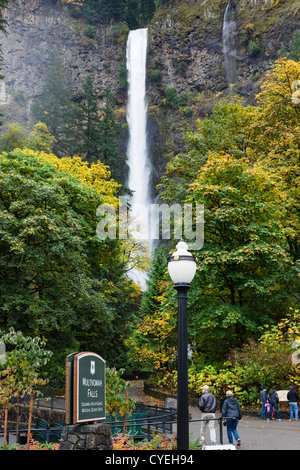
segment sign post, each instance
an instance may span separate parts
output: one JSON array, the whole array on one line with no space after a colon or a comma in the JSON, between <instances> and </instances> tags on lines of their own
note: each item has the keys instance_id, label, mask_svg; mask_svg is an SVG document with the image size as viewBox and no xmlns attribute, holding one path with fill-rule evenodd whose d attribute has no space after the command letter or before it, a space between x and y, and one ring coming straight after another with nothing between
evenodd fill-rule
<instances>
[{"instance_id":1,"label":"sign post","mask_svg":"<svg viewBox=\"0 0 300 470\"><path fill-rule=\"evenodd\" d=\"M74 372L73 374L74 357L75 357L77 353L71 353L73 354L69 354L66 358L66 424L72 424L73 416L73 378Z\"/></svg>"},{"instance_id":2,"label":"sign post","mask_svg":"<svg viewBox=\"0 0 300 470\"><path fill-rule=\"evenodd\" d=\"M68 356L66 362L66 420L67 424L73 424L91 421L95 421L104 420L106 416L106 411L105 402L106 398L105 387L105 361L97 354L90 352L83 352L79 353L74 353Z\"/></svg>"}]
</instances>

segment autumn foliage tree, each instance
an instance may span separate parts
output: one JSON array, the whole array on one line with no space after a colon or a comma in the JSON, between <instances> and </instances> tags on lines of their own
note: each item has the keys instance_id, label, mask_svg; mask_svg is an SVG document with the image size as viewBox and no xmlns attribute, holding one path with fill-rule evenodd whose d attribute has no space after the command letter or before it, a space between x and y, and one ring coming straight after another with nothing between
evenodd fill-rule
<instances>
[{"instance_id":1,"label":"autumn foliage tree","mask_svg":"<svg viewBox=\"0 0 300 470\"><path fill-rule=\"evenodd\" d=\"M48 348L55 352L52 367L54 381L58 376L53 365L57 362L58 371L64 370L64 356L74 349L91 349L102 354L109 364L122 356L122 336L119 329L117 338L113 326L115 322L125 327L125 321L120 322L128 313L128 307L134 300L132 283L124 277L124 267L120 259L121 248L117 240L100 240L96 233L98 206L104 203L117 204L116 191L119 185L111 179L108 169L99 163L90 166L79 158L60 159L53 155L31 150L17 150L0 155L0 263L1 267L0 284L0 328L5 329L12 327L19 329L25 334L38 335L46 339ZM120 290L127 293L128 300L120 305ZM119 346L112 350L110 345L113 341Z\"/></svg>"},{"instance_id":2,"label":"autumn foliage tree","mask_svg":"<svg viewBox=\"0 0 300 470\"><path fill-rule=\"evenodd\" d=\"M290 227L293 231L288 238L290 250L295 260L300 258L300 172L300 107L298 101L293 99L300 82L300 62L289 60L283 58L277 61L273 69L267 74L257 99L259 105L256 119L252 127L255 134L255 150L261 163L267 166L270 171L282 179L289 199Z\"/></svg>"},{"instance_id":3,"label":"autumn foliage tree","mask_svg":"<svg viewBox=\"0 0 300 470\"><path fill-rule=\"evenodd\" d=\"M278 320L289 304L293 305L293 295L296 291L297 281L297 269L289 253L287 241L288 230L287 225L288 213L285 194L280 184L258 165L253 165L225 154L210 155L191 187L188 200L203 204L205 208L205 236L204 247L196 253L199 265L194 287L197 292L190 308L193 334L199 351L214 338L216 342L222 340L222 348L228 349L233 346L239 347L249 337L258 335L258 326ZM219 346L212 345L214 352L218 350ZM285 306L283 310L283 298Z\"/></svg>"},{"instance_id":4,"label":"autumn foliage tree","mask_svg":"<svg viewBox=\"0 0 300 470\"><path fill-rule=\"evenodd\" d=\"M160 186L164 202L191 202L204 204L204 246L196 255L198 259L198 270L189 295L189 338L195 352L194 359L202 364L208 361L217 362L225 358L231 347L240 347L249 338L258 338L262 324L276 324L288 311L289 307L295 307L299 301L299 108L292 98L299 79L300 63L280 58L266 76L257 99L257 106L244 106L241 98L231 97L221 100L215 107L211 116L198 121L197 130L186 133L187 152L175 156L168 165Z\"/></svg>"},{"instance_id":5,"label":"autumn foliage tree","mask_svg":"<svg viewBox=\"0 0 300 470\"><path fill-rule=\"evenodd\" d=\"M26 337L19 331L15 331L12 327L5 333L0 330L0 339L6 345L7 349L4 362L0 368L0 400L6 409L13 398L15 399L19 408L20 399L26 395L31 396L31 401L30 414L32 411L32 406L33 394L40 394L40 388L47 383L47 380L41 376L41 369L50 359L53 354L45 349L45 342L38 337ZM30 432L31 414L29 417L29 425L27 442L29 442ZM19 412L17 415L17 432L19 423ZM4 436L4 440L7 440L7 436Z\"/></svg>"},{"instance_id":6,"label":"autumn foliage tree","mask_svg":"<svg viewBox=\"0 0 300 470\"><path fill-rule=\"evenodd\" d=\"M85 0L62 0L62 4L65 4L73 6L78 7L82 6Z\"/></svg>"},{"instance_id":7,"label":"autumn foliage tree","mask_svg":"<svg viewBox=\"0 0 300 470\"><path fill-rule=\"evenodd\" d=\"M153 257L150 269L149 278L147 282L147 289L143 294L140 308L138 313L132 319L130 325L130 334L126 342L129 349L128 354L135 367L149 370L153 367L157 369L166 368L172 368L176 360L177 324L177 317L175 307L176 303L168 302L170 294L169 277L167 270L166 255L166 250L162 249L157 251Z\"/></svg>"}]
</instances>

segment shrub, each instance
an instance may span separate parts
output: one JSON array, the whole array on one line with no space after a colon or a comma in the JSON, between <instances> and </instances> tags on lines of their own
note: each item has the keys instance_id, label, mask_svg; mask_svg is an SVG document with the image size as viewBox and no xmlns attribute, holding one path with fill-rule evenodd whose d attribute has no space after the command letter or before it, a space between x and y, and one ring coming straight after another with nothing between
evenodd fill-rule
<instances>
[{"instance_id":1,"label":"shrub","mask_svg":"<svg viewBox=\"0 0 300 470\"><path fill-rule=\"evenodd\" d=\"M85 30L85 36L91 39L94 39L96 35L96 28L94 26L90 25L88 25Z\"/></svg>"},{"instance_id":2,"label":"shrub","mask_svg":"<svg viewBox=\"0 0 300 470\"><path fill-rule=\"evenodd\" d=\"M178 109L182 106L186 106L188 103L188 93L177 93L177 91L175 87L168 87L164 89L165 98L166 100L166 104L173 109Z\"/></svg>"},{"instance_id":3,"label":"shrub","mask_svg":"<svg viewBox=\"0 0 300 470\"><path fill-rule=\"evenodd\" d=\"M134 442L133 438L127 435L123 436L120 434L117 436L112 438L113 444L113 450L173 450L177 448L177 436L170 438L165 435L160 434L156 434L151 440L152 441L145 440L138 442Z\"/></svg>"},{"instance_id":4,"label":"shrub","mask_svg":"<svg viewBox=\"0 0 300 470\"><path fill-rule=\"evenodd\" d=\"M149 77L150 81L155 82L159 82L161 79L161 72L157 69L151 69L149 73Z\"/></svg>"},{"instance_id":5,"label":"shrub","mask_svg":"<svg viewBox=\"0 0 300 470\"><path fill-rule=\"evenodd\" d=\"M250 56L255 57L259 55L261 48L260 49L260 44L258 42L254 41L251 40L249 43L249 50Z\"/></svg>"}]
</instances>

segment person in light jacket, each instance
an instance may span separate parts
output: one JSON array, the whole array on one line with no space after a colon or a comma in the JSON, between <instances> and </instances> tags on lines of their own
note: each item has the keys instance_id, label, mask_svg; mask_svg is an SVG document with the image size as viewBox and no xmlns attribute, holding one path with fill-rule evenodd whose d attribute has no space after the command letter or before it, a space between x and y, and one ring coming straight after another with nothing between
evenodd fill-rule
<instances>
[{"instance_id":1,"label":"person in light jacket","mask_svg":"<svg viewBox=\"0 0 300 470\"><path fill-rule=\"evenodd\" d=\"M240 406L237 399L233 397L233 393L230 390L226 392L226 399L224 402L222 409L222 414L223 422L226 422L228 439L230 444L233 444L233 435L237 442L237 446L241 446L241 440L237 431L238 421L242 419L242 414Z\"/></svg>"}]
</instances>

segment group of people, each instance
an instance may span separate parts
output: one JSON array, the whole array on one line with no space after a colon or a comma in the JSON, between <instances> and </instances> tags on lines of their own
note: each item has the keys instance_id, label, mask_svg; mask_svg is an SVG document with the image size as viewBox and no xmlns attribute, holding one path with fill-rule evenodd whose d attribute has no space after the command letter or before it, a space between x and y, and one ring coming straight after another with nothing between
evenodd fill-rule
<instances>
[{"instance_id":1,"label":"group of people","mask_svg":"<svg viewBox=\"0 0 300 470\"><path fill-rule=\"evenodd\" d=\"M276 412L276 419L280 422L279 405L279 397L274 386L268 395L267 392L267 387L263 387L263 389L261 392L261 402L262 406L261 415L262 419L267 419L268 422L273 417L273 413ZM289 401L290 409L290 420L298 420L298 404L299 396L296 390L295 391L291 385L287 394L287 400Z\"/></svg>"},{"instance_id":2,"label":"group of people","mask_svg":"<svg viewBox=\"0 0 300 470\"><path fill-rule=\"evenodd\" d=\"M202 413L200 433L200 445L205 444L205 434L206 426L208 425L210 433L210 439L212 444L216 444L217 442L215 426L215 414L217 406L217 399L209 390L209 386L205 384L202 388L202 394L199 401L199 408ZM226 399L221 402L221 411L223 420L223 424L227 426L227 435L230 444L233 444L233 436L237 442L237 446L241 446L241 440L237 431L238 422L242 417L241 407L240 406L237 399L233 397L232 391L228 390L226 393Z\"/></svg>"},{"instance_id":3,"label":"group of people","mask_svg":"<svg viewBox=\"0 0 300 470\"><path fill-rule=\"evenodd\" d=\"M215 425L215 414L217 407L217 399L209 390L209 386L205 384L202 388L202 394L199 400L199 408L202 413L200 433L200 445L205 444L205 434L206 426L210 427L209 428L211 444L217 444ZM228 390L226 393L226 398L222 400L220 406L223 423L227 428L228 443L233 444L233 437L236 441L238 447L242 444L237 430L238 422L242 417L241 408L237 399L233 397L232 391ZM280 421L279 406L279 397L274 386L268 394L266 386L261 392L261 400L262 406L261 417L269 421L273 416L274 412L277 420ZM290 420L294 419L298 421L298 404L299 396L296 390L295 391L291 385L287 394L290 407Z\"/></svg>"}]
</instances>

